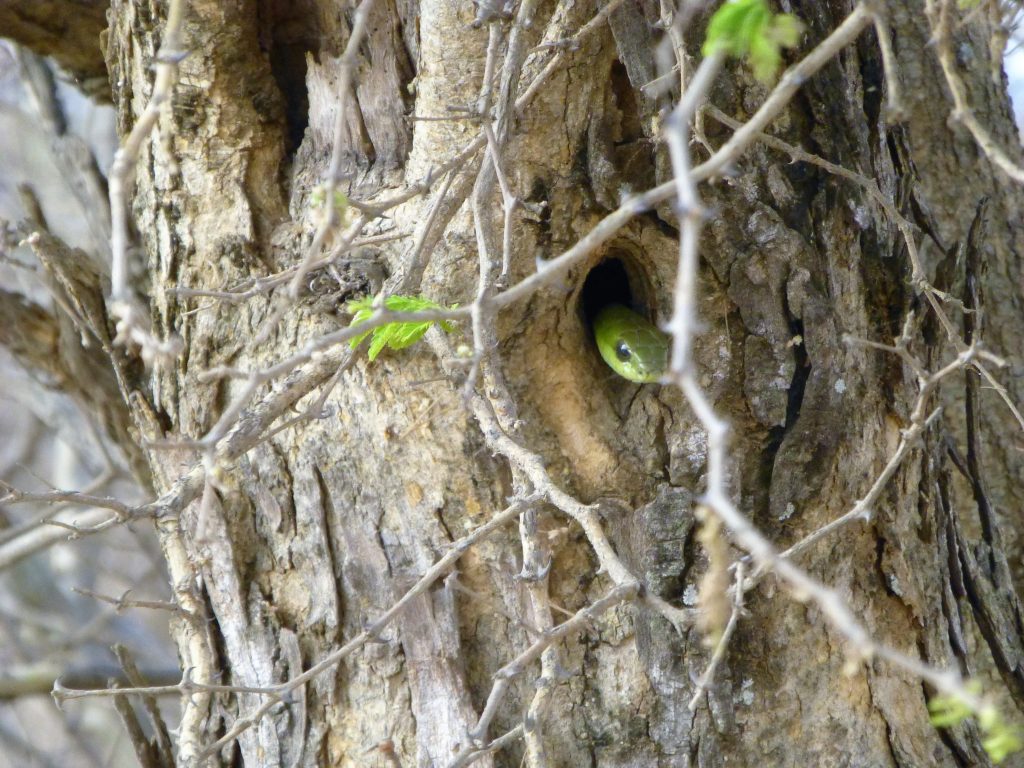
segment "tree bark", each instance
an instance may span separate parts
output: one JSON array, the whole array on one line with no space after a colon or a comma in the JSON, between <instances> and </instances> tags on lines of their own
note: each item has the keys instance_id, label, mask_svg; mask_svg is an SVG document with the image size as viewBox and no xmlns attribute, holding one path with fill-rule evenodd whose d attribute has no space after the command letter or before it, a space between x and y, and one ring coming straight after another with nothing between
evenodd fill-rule
<instances>
[{"instance_id":1,"label":"tree bark","mask_svg":"<svg viewBox=\"0 0 1024 768\"><path fill-rule=\"evenodd\" d=\"M345 259L341 280L318 270L266 339L260 335L281 297L260 294L241 302L186 298L177 289L223 289L294 266L319 224L315 191L328 168L353 14L328 1L189 0L184 33L188 48L172 99L138 165L133 211L156 332L181 336L185 352L131 382L134 431L149 440L201 440L246 383L203 375L219 365L249 370L270 366L348 321L344 301L384 286L466 306L477 295L477 241L467 196L481 159L372 221L363 236L395 231L409 237L364 245ZM320 661L382 615L455 541L492 517L524 486L521 469L494 448L466 406L461 381L420 345L370 361L337 348L319 360L314 384L331 389L323 415L281 429L233 462L209 467L203 496L159 528L176 596L189 615L174 626L181 664L195 681L259 688L284 682ZM730 487L740 508L782 549L838 517L864 495L894 452L918 394L914 374L893 355L844 341L848 336L891 345L914 314L912 353L934 371L957 351L910 280L911 267L896 224L862 187L759 143L701 193L710 214L701 243L700 316L694 362L717 410L732 422ZM973 725L937 730L928 721L929 687L881 660L862 660L813 604L798 602L769 575L751 593L724 663L694 712L687 706L710 655L697 628L676 629L645 601L619 603L561 643L540 718L526 722L526 739L478 759L480 765L517 766L531 743L550 766L887 765L988 765ZM623 295L662 323L671 315L680 223L667 205L639 214L563 279L501 312L482 391L489 396L503 375L516 410L495 416L520 445L537 454L557 487L598 508L612 546L648 595L689 608L708 563L693 512L706 480L707 438L678 389L614 378L598 356L588 324L590 302ZM1024 439L1000 397L968 371L941 389L943 411L893 477L869 521L846 526L799 556L797 563L838 591L877 640L938 667L978 676L1019 708L1024 702L1024 629L1013 584L1022 574L1019 509L1024 497ZM886 124L886 84L876 35L869 29L806 84L770 130L773 136L869 177L917 228L928 279L977 314L946 306L960 333L1011 362L999 375L1014 402L1021 402L1023 198L955 125L922 7L894 4L889 18L907 114L901 124ZM477 723L497 671L530 645L552 620L539 610L517 531L507 526L469 549L448 577L417 597L386 629L240 735L237 748L245 766L360 765L394 752L401 765L448 766ZM679 96L643 88L658 76L655 2L628 2L578 47L521 114L513 114L500 164L523 207L515 218L509 286L578 241L624 199L671 178L658 112ZM422 181L477 136L478 122L451 118L478 104L491 24L474 25L474 8L442 0L377 0L359 49L341 131L345 195L368 207ZM126 133L148 100L164 4L113 0L106 56L120 127ZM579 527L549 505L536 505L536 534L551 548L547 584L555 623L607 595L612 586ZM184 697L178 762L184 766L265 700L259 693L193 694ZM976 24L958 31L955 42L974 109L1005 147L1016 146L1004 84L989 77L987 40ZM570 37L600 9L588 2L541 2L525 35L524 83L541 70L556 42ZM738 121L747 120L769 92L738 63L720 77L708 101ZM483 741L523 725L541 668L514 677ZM808 29L794 61L838 26L852 5L836 1L790 3ZM146 450L156 492L163 495L204 453L182 446ZM732 130L706 114L705 141L718 148ZM705 19L696 18L685 36L695 57ZM320 388L295 401L299 411L317 399ZM499 227L502 201L490 195Z\"/></svg>"}]
</instances>

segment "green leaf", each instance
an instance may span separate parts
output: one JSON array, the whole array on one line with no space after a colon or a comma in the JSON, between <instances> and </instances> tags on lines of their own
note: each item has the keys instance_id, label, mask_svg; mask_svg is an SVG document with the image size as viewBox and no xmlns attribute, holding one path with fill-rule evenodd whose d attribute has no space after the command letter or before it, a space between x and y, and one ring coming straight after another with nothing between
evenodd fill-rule
<instances>
[{"instance_id":1,"label":"green leaf","mask_svg":"<svg viewBox=\"0 0 1024 768\"><path fill-rule=\"evenodd\" d=\"M978 723L982 730L986 732L998 729L1001 725L1001 717L998 710L995 706L989 705L984 707L978 712L977 717Z\"/></svg>"},{"instance_id":2,"label":"green leaf","mask_svg":"<svg viewBox=\"0 0 1024 768\"><path fill-rule=\"evenodd\" d=\"M930 721L933 726L941 728L954 726L959 724L972 714L970 709L958 699L945 696L938 696L929 703Z\"/></svg>"},{"instance_id":3,"label":"green leaf","mask_svg":"<svg viewBox=\"0 0 1024 768\"><path fill-rule=\"evenodd\" d=\"M994 763L999 764L1010 755L1021 750L1024 745L1017 734L1008 730L988 735L982 740L982 744L987 753Z\"/></svg>"},{"instance_id":4,"label":"green leaf","mask_svg":"<svg viewBox=\"0 0 1024 768\"><path fill-rule=\"evenodd\" d=\"M384 348L395 350L405 349L420 340L435 322L446 332L450 332L454 326L448 321L428 321L407 322L395 321L368 330L350 340L350 348L355 349L368 337L372 337L368 352L368 359L373 362ZM395 295L384 298L383 304L387 310L395 312L418 312L432 310L445 310L444 306L426 298ZM348 303L348 310L354 314L349 327L354 327L368 320L374 313L374 297L367 297Z\"/></svg>"},{"instance_id":5,"label":"green leaf","mask_svg":"<svg viewBox=\"0 0 1024 768\"><path fill-rule=\"evenodd\" d=\"M705 56L722 53L738 58L748 56L755 77L764 83L774 78L782 62L781 49L796 46L803 27L798 18L788 14L773 15L765 0L729 0L711 17L702 51Z\"/></svg>"},{"instance_id":6,"label":"green leaf","mask_svg":"<svg viewBox=\"0 0 1024 768\"><path fill-rule=\"evenodd\" d=\"M773 22L768 32L768 36L784 48L790 48L794 47L799 43L800 37L803 31L803 24L798 18L790 14L779 14L774 17Z\"/></svg>"},{"instance_id":7,"label":"green leaf","mask_svg":"<svg viewBox=\"0 0 1024 768\"><path fill-rule=\"evenodd\" d=\"M781 54L778 46L774 44L764 36L752 38L750 46L749 57L751 66L756 79L763 82L770 80L774 75L781 63Z\"/></svg>"},{"instance_id":8,"label":"green leaf","mask_svg":"<svg viewBox=\"0 0 1024 768\"><path fill-rule=\"evenodd\" d=\"M958 725L971 716L976 717L982 737L982 745L992 762L999 764L1010 755L1024 749L1024 741L1016 728L1006 723L997 707L991 704L986 704L975 710L971 703L958 696L949 694L942 694L934 697L928 704L931 723L936 727L949 727ZM967 689L975 696L981 696L981 687L977 681L967 682Z\"/></svg>"},{"instance_id":9,"label":"green leaf","mask_svg":"<svg viewBox=\"0 0 1024 768\"><path fill-rule=\"evenodd\" d=\"M346 212L348 207L348 196L342 191L336 188L333 192L333 201L334 207L339 214L343 216ZM311 192L310 199L312 206L318 208L323 206L326 198L325 189L323 186L318 186Z\"/></svg>"}]
</instances>

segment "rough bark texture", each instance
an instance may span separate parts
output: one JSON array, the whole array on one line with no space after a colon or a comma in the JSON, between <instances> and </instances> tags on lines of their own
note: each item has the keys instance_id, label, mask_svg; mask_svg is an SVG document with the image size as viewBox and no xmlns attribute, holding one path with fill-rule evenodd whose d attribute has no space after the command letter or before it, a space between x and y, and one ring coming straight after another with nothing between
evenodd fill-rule
<instances>
[{"instance_id":1,"label":"rough bark texture","mask_svg":"<svg viewBox=\"0 0 1024 768\"><path fill-rule=\"evenodd\" d=\"M337 379L325 418L285 429L224 471L202 517L195 506L161 532L178 597L214 622L180 622L177 638L184 667L246 687L280 682L313 664L377 617L457 538L504 506L513 482L505 459L491 456L459 393L425 347L359 360ZM758 146L702 195L714 214L702 240L701 315L706 326L694 352L707 390L733 425L734 494L747 515L783 546L848 510L892 455L917 391L894 357L842 343L844 334L890 343L912 309L924 319L914 353L936 366L953 350L908 283L910 268L895 226L862 189ZM174 287L217 289L295 264L316 223L310 199L331 151L341 60L352 17L331 0L189 0L184 37L189 49L172 102L139 165L134 211L157 330L182 336L186 354L138 382L133 415L147 437L202 437L241 385L199 379L212 366L262 367L345 322L342 293L317 280L264 343L254 339L273 302L261 296L240 304L184 301ZM878 662L849 667L848 649L815 609L791 599L768 578L755 592L715 684L695 713L686 706L708 657L696 630L681 634L648 608L622 605L561 647L563 672L541 728L552 766L888 765L985 765L977 733L965 726L940 732L930 726L921 682ZM597 356L587 324L587 275L600 263L617 259L635 303L665 321L677 259L677 223L667 207L636 218L606 247L563 281L500 314L498 358L519 407L520 440L542 455L554 480L587 503L601 501L613 545L650 591L676 605L687 604L705 566L692 519L707 456L703 433L677 390L613 378ZM1020 522L1012 513L1024 500L1024 442L998 397L970 376L944 389L945 415L892 481L871 522L846 528L800 558L813 575L836 587L879 640L931 663L1005 682L1015 703L1024 703L1022 624L1012 580L1021 576ZM1004 383L1021 400L1023 196L994 173L968 136L948 126L949 106L921 7L893 4L891 20L909 116L901 126L884 124L882 63L871 31L814 77L772 129L777 136L872 178L933 241L923 250L933 283L984 312L956 320L1013 364ZM444 766L477 718L495 672L531 641L519 542L510 529L473 548L459 563L459 578L424 595L380 637L304 688L300 701L274 711L238 741L244 765L360 765L374 745L391 738L403 765ZM516 219L513 282L580 238L625 196L667 179L667 155L657 139L659 101L638 90L655 76L656 3L628 2L601 33L589 38L514 125L503 162L515 193L547 208ZM476 135L476 125L458 121L411 121L477 102L488 30L475 28L469 2L378 0L360 51L344 134L349 195L367 202L417 182ZM162 3L114 0L106 56L123 130L148 99ZM547 511L540 522L555 547L549 582L553 603L572 613L609 588L577 528ZM477 258L471 216L462 208L432 253L418 289L439 301L469 303L475 294ZM1015 140L1003 84L989 79L987 41L963 33L955 39L975 108L1009 148ZM248 695L188 698L184 722L210 741L261 701ZM567 38L597 10L590 1L540 4L529 45ZM767 93L738 67L719 81L709 100L742 121ZM806 51L851 10L845 2L793 2L808 28ZM409 239L362 249L353 269L372 261L389 276L411 269ZM520 723L534 691L531 674L516 680L489 733L496 736ZM158 492L198 457L185 450L148 454ZM377 224L409 231L427 215L433 196L414 197ZM960 252L985 197L986 237ZM479 764L519 766L523 748L515 744ZM730 132L708 118L707 139L717 147Z\"/></svg>"}]
</instances>

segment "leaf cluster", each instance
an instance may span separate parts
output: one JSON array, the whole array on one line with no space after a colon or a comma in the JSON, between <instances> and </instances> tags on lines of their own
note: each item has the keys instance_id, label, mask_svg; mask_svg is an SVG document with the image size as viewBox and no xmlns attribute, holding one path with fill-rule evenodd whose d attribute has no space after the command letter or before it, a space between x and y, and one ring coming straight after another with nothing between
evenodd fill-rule
<instances>
[{"instance_id":1,"label":"leaf cluster","mask_svg":"<svg viewBox=\"0 0 1024 768\"><path fill-rule=\"evenodd\" d=\"M976 710L970 702L959 696L948 694L934 696L929 702L930 722L936 727L953 727L960 724L969 717L976 716L982 736L982 746L994 763L999 764L1010 755L1024 748L1024 743L1018 730L1006 722L996 706L987 704ZM976 681L969 684L970 692L980 694L980 685Z\"/></svg>"},{"instance_id":2,"label":"leaf cluster","mask_svg":"<svg viewBox=\"0 0 1024 768\"><path fill-rule=\"evenodd\" d=\"M794 47L798 42L804 25L792 14L773 14L765 0L729 0L711 17L702 51L707 56L722 52L737 58L748 57L754 74L759 81L766 82L774 78L782 62L781 49Z\"/></svg>"},{"instance_id":3,"label":"leaf cluster","mask_svg":"<svg viewBox=\"0 0 1024 768\"><path fill-rule=\"evenodd\" d=\"M368 351L368 359L373 362L383 349L401 350L413 345L423 337L429 328L436 323L447 333L453 330L453 324L447 321L424 320L426 321L398 321L387 323L368 330L350 340L350 348L355 349L368 337L372 337ZM445 306L426 298L396 295L386 297L383 301L384 308L393 312L420 312L434 310L445 310ZM375 310L375 297L367 297L347 303L347 308L353 313L350 328L363 323L373 315Z\"/></svg>"}]
</instances>

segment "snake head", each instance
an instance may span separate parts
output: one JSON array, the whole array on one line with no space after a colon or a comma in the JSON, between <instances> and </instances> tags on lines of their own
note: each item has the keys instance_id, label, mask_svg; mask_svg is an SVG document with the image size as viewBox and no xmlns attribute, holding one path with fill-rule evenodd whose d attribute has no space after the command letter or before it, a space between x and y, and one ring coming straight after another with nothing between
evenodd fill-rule
<instances>
[{"instance_id":1,"label":"snake head","mask_svg":"<svg viewBox=\"0 0 1024 768\"><path fill-rule=\"evenodd\" d=\"M593 325L596 343L603 359L614 371L627 380L639 383L654 383L659 382L667 367L669 343L667 335L641 316L621 304L611 304L602 308L595 318Z\"/></svg>"}]
</instances>

